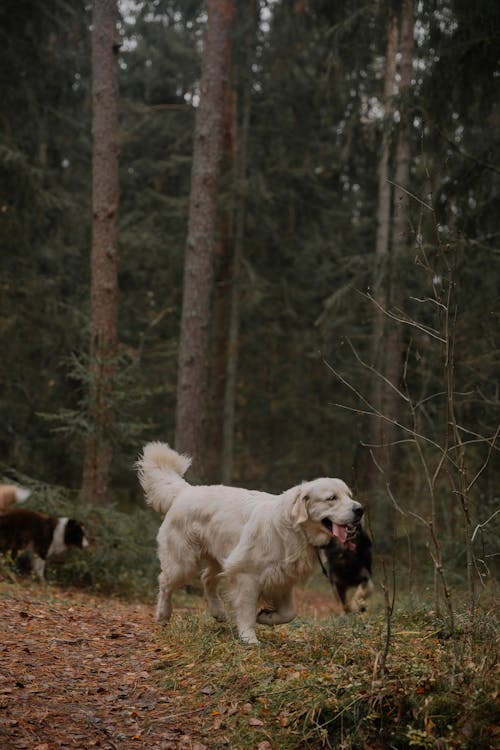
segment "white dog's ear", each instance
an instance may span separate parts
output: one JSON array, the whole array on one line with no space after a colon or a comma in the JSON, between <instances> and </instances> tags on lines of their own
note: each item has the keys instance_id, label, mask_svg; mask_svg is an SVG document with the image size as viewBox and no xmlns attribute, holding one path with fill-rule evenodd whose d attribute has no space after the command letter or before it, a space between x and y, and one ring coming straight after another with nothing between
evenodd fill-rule
<instances>
[{"instance_id":1,"label":"white dog's ear","mask_svg":"<svg viewBox=\"0 0 500 750\"><path fill-rule=\"evenodd\" d=\"M303 490L299 490L297 495L293 501L291 514L293 519L295 523L299 524L303 523L308 520L309 516L307 506L307 501L309 498L308 494Z\"/></svg>"}]
</instances>

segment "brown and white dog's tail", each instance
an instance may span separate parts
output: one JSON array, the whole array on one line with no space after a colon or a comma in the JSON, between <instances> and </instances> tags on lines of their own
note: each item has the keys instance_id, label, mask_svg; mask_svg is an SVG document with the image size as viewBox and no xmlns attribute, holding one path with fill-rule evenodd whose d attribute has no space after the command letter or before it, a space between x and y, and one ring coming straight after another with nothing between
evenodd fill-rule
<instances>
[{"instance_id":1,"label":"brown and white dog's tail","mask_svg":"<svg viewBox=\"0 0 500 750\"><path fill-rule=\"evenodd\" d=\"M165 443L155 441L149 443L144 447L142 455L137 462L138 477L145 494L146 502L159 512L167 513L174 499L187 483L183 478L191 463L191 457L179 453L172 449Z\"/></svg>"},{"instance_id":2,"label":"brown and white dog's tail","mask_svg":"<svg viewBox=\"0 0 500 750\"><path fill-rule=\"evenodd\" d=\"M17 486L15 489L16 498L18 503L23 503L29 498L31 494L31 490L28 489L23 487Z\"/></svg>"},{"instance_id":3,"label":"brown and white dog's tail","mask_svg":"<svg viewBox=\"0 0 500 750\"><path fill-rule=\"evenodd\" d=\"M22 503L26 501L31 494L31 490L17 485L8 485L0 484L0 512L5 511L16 503Z\"/></svg>"}]
</instances>

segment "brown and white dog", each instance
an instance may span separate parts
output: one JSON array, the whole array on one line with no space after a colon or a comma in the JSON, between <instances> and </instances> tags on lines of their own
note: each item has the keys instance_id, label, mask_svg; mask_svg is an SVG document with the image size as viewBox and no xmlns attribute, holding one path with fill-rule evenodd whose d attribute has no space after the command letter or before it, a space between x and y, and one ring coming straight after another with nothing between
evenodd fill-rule
<instances>
[{"instance_id":1,"label":"brown and white dog","mask_svg":"<svg viewBox=\"0 0 500 750\"><path fill-rule=\"evenodd\" d=\"M12 484L0 484L0 514L6 511L16 503L22 503L26 501L31 494L31 490Z\"/></svg>"},{"instance_id":2,"label":"brown and white dog","mask_svg":"<svg viewBox=\"0 0 500 750\"><path fill-rule=\"evenodd\" d=\"M84 548L89 545L83 527L76 520L69 518L57 518L30 510L20 509L15 509L0 515L0 552L5 553L10 552L15 560L18 553L25 550L29 552L32 558L33 569L38 578L44 580L46 560L53 555L61 553L70 547Z\"/></svg>"}]
</instances>

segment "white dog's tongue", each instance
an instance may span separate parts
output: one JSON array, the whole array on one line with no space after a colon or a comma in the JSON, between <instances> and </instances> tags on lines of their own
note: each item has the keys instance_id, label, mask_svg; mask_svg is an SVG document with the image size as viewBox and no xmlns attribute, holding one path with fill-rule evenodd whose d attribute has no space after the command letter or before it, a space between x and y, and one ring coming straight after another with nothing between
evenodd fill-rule
<instances>
[{"instance_id":1,"label":"white dog's tongue","mask_svg":"<svg viewBox=\"0 0 500 750\"><path fill-rule=\"evenodd\" d=\"M345 526L340 526L334 523L332 525L332 530L333 536L337 537L342 544L346 544L348 534Z\"/></svg>"}]
</instances>

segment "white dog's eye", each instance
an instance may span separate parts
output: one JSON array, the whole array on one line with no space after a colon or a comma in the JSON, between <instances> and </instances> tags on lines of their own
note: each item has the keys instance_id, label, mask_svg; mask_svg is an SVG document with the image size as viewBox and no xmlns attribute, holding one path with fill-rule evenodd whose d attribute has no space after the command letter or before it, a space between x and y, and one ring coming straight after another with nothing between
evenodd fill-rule
<instances>
[{"instance_id":1,"label":"white dog's eye","mask_svg":"<svg viewBox=\"0 0 500 750\"><path fill-rule=\"evenodd\" d=\"M328 499L333 502L337 500L338 499L336 494L333 495Z\"/></svg>"}]
</instances>

